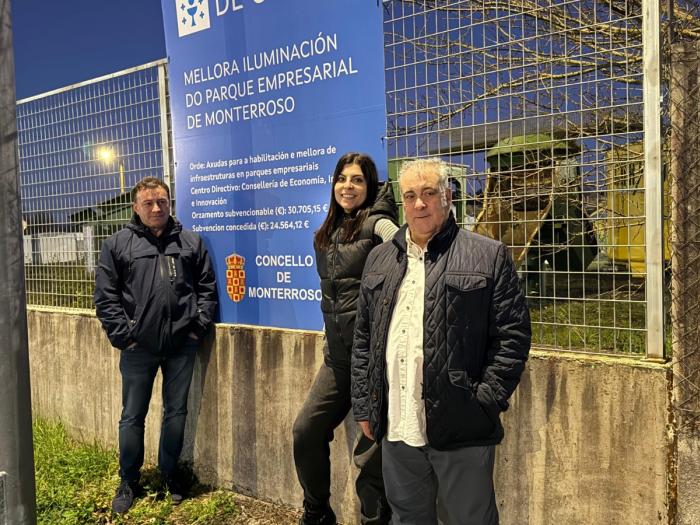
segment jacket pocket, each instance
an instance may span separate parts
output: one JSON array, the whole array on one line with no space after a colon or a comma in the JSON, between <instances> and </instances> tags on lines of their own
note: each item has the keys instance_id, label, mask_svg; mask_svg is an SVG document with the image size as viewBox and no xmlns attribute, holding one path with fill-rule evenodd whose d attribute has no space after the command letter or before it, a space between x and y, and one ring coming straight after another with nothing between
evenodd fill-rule
<instances>
[{"instance_id":1,"label":"jacket pocket","mask_svg":"<svg viewBox=\"0 0 700 525\"><path fill-rule=\"evenodd\" d=\"M184 293L193 293L192 283L196 281L195 274L196 258L194 253L191 249L184 247L180 248L175 243L167 246L163 252L168 266L169 277L171 282L178 291L180 296Z\"/></svg>"},{"instance_id":2,"label":"jacket pocket","mask_svg":"<svg viewBox=\"0 0 700 525\"><path fill-rule=\"evenodd\" d=\"M461 325L465 323L473 324L480 319L487 319L482 313L489 308L486 295L489 283L488 279L484 275L447 273L444 278L445 288L445 313L447 325Z\"/></svg>"},{"instance_id":3,"label":"jacket pocket","mask_svg":"<svg viewBox=\"0 0 700 525\"><path fill-rule=\"evenodd\" d=\"M371 273L366 275L365 275L361 285L369 291L373 291L381 287L385 279L386 275L384 274Z\"/></svg>"},{"instance_id":4,"label":"jacket pocket","mask_svg":"<svg viewBox=\"0 0 700 525\"><path fill-rule=\"evenodd\" d=\"M473 385L465 370L450 369L448 372L452 393L446 400L449 406L448 413L451 422L451 429L453 433L452 440L465 442L470 441L487 439L494 431L496 423L494 419L478 400L473 389Z\"/></svg>"},{"instance_id":5,"label":"jacket pocket","mask_svg":"<svg viewBox=\"0 0 700 525\"><path fill-rule=\"evenodd\" d=\"M449 378L452 385L465 390L471 390L471 382L465 370L459 369L449 369L448 372Z\"/></svg>"},{"instance_id":6,"label":"jacket pocket","mask_svg":"<svg viewBox=\"0 0 700 525\"><path fill-rule=\"evenodd\" d=\"M380 274L372 273L364 276L361 284L367 299L367 306L370 308L369 315L370 322L373 327L375 320L375 312L381 312L386 306L386 300L382 305L381 298L383 286L386 276L385 274Z\"/></svg>"},{"instance_id":7,"label":"jacket pocket","mask_svg":"<svg viewBox=\"0 0 700 525\"><path fill-rule=\"evenodd\" d=\"M150 294L153 288L153 282L152 277L155 266L157 264L158 252L155 246L147 245L135 247L128 251L128 263L124 265L130 269L126 279L136 305L140 301L144 301Z\"/></svg>"},{"instance_id":8,"label":"jacket pocket","mask_svg":"<svg viewBox=\"0 0 700 525\"><path fill-rule=\"evenodd\" d=\"M494 396L492 388L486 383L482 381L475 390L477 400L481 407L490 419L495 423L499 420L499 415L502 410Z\"/></svg>"},{"instance_id":9,"label":"jacket pocket","mask_svg":"<svg viewBox=\"0 0 700 525\"><path fill-rule=\"evenodd\" d=\"M144 305L137 305L135 309L133 317L129 319L129 323L128 340L132 341L136 341L139 330L144 309Z\"/></svg>"}]
</instances>

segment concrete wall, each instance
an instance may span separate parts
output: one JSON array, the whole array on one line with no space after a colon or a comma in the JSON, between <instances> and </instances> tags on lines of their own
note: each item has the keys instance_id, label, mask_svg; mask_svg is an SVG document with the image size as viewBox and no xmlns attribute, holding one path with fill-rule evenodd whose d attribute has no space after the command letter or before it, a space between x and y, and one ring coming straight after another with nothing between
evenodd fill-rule
<instances>
[{"instance_id":1,"label":"concrete wall","mask_svg":"<svg viewBox=\"0 0 700 525\"><path fill-rule=\"evenodd\" d=\"M625 524L673 523L675 507L675 483L673 474L676 458L670 411L671 374L666 366L642 363L635 360L591 357L571 354L534 352L521 384L505 417L506 439L498 450L496 479L498 500L503 524ZM321 336L313 333L219 325L214 338L199 355L191 394L185 456L193 460L201 480L266 499L300 506L301 498L292 460L291 427L321 361ZM115 447L120 407L120 379L118 369L118 352L109 346L94 315L70 315L33 310L28 313L34 415L63 421L73 434ZM355 426L346 420L333 441L333 504L345 523L356 523L357 506L353 492L356 473L350 462ZM158 421L161 404L156 394L147 423L147 453L152 460L157 450Z\"/></svg>"},{"instance_id":2,"label":"concrete wall","mask_svg":"<svg viewBox=\"0 0 700 525\"><path fill-rule=\"evenodd\" d=\"M682 431L678 437L677 472L676 476L677 488L677 525L696 525L700 523L700 437L696 428L689 431Z\"/></svg>"}]
</instances>

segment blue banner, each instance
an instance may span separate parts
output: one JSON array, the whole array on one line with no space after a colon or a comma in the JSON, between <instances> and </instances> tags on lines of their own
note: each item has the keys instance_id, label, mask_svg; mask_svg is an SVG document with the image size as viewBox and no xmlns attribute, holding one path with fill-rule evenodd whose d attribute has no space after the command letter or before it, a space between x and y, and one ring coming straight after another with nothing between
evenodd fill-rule
<instances>
[{"instance_id":1,"label":"blue banner","mask_svg":"<svg viewBox=\"0 0 700 525\"><path fill-rule=\"evenodd\" d=\"M331 177L337 159L348 150L370 153L386 179L386 157L382 141L385 125L383 50L381 3L370 0L351 2L344 0L162 0L169 65L169 85L174 143L176 215L185 226L204 236L216 266L220 297L222 322L317 330L323 328L319 304L321 294L311 239L326 215L331 193Z\"/></svg>"}]
</instances>

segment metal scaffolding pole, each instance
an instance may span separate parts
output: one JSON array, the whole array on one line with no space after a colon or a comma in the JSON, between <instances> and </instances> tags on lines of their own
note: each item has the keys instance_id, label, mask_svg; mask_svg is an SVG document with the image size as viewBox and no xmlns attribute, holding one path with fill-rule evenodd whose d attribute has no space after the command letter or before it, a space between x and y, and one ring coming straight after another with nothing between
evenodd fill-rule
<instances>
[{"instance_id":1,"label":"metal scaffolding pole","mask_svg":"<svg viewBox=\"0 0 700 525\"><path fill-rule=\"evenodd\" d=\"M4 473L0 495L0 525L34 525L36 521L36 510L32 431L26 308L24 279L22 227L17 162L15 93L10 4L10 0L0 0L0 262L0 332L2 339L0 346L0 454L0 472Z\"/></svg>"},{"instance_id":2,"label":"metal scaffolding pole","mask_svg":"<svg viewBox=\"0 0 700 525\"><path fill-rule=\"evenodd\" d=\"M646 317L647 327L646 350L647 359L661 361L665 360L664 335L664 255L663 222L663 190L661 128L661 98L660 5L659 0L643 0L643 73L644 128L645 231L646 253L646 298L647 304Z\"/></svg>"}]
</instances>

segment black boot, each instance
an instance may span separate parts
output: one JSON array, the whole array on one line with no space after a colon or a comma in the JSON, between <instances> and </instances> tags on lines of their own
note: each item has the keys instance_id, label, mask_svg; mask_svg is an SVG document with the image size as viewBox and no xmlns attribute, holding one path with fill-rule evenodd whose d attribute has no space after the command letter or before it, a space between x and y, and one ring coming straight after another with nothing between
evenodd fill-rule
<instances>
[{"instance_id":1,"label":"black boot","mask_svg":"<svg viewBox=\"0 0 700 525\"><path fill-rule=\"evenodd\" d=\"M389 525L391 522L392 511L386 499L381 498L377 501L376 510L376 514L373 516L366 516L363 511L361 514L361 521L362 525Z\"/></svg>"},{"instance_id":2,"label":"black boot","mask_svg":"<svg viewBox=\"0 0 700 525\"><path fill-rule=\"evenodd\" d=\"M299 522L299 525L337 525L336 517L332 509L328 503L321 506L315 506L308 504L305 500L304 505L304 512Z\"/></svg>"}]
</instances>

